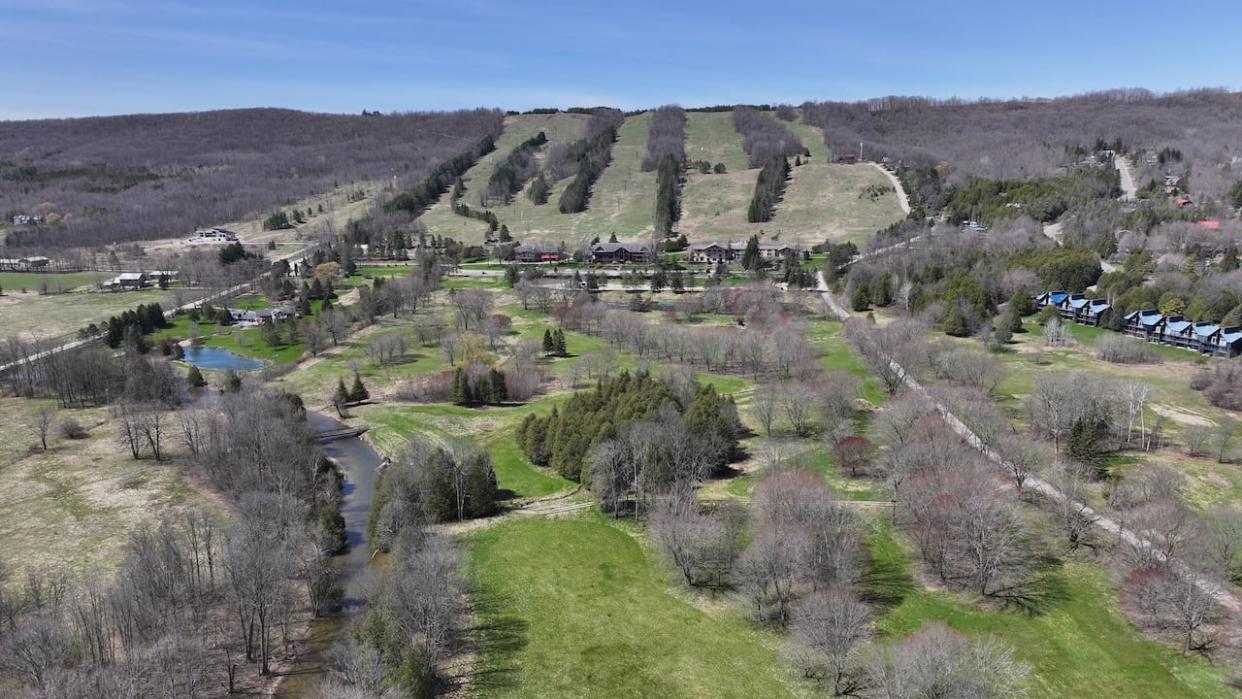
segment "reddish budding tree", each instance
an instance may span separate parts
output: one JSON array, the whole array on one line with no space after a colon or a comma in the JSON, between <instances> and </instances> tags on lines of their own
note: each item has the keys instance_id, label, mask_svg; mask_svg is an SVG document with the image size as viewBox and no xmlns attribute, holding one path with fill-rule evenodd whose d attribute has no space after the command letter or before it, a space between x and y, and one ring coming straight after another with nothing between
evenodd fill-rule
<instances>
[{"instance_id":1,"label":"reddish budding tree","mask_svg":"<svg viewBox=\"0 0 1242 699\"><path fill-rule=\"evenodd\" d=\"M861 471L865 470L870 462L872 450L870 441L864 437L858 436L847 436L837 440L833 445L833 451L839 468L847 469L852 477L857 477Z\"/></svg>"}]
</instances>

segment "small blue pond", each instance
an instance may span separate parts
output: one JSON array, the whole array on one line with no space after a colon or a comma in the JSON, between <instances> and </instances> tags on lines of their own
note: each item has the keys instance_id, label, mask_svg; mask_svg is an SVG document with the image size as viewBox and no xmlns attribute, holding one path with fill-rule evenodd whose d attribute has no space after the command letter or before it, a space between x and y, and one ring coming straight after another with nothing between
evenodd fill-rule
<instances>
[{"instance_id":1,"label":"small blue pond","mask_svg":"<svg viewBox=\"0 0 1242 699\"><path fill-rule=\"evenodd\" d=\"M226 349L213 347L187 347L184 353L184 360L188 363L204 369L244 371L252 371L260 368L264 365L258 360L238 355Z\"/></svg>"}]
</instances>

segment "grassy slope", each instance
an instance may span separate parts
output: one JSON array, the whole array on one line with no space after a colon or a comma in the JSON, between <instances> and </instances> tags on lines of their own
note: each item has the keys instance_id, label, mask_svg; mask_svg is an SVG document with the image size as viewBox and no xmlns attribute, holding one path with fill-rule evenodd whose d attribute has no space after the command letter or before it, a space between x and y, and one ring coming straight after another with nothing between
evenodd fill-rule
<instances>
[{"instance_id":1,"label":"grassy slope","mask_svg":"<svg viewBox=\"0 0 1242 699\"><path fill-rule=\"evenodd\" d=\"M514 237L523 240L563 241L574 243L595 236L605 239L614 231L621 240L649 239L653 226L655 187L655 172L641 172L641 157L645 151L651 115L645 112L625 119L612 150L612 160L595 184L588 210L574 214L561 214L556 206L560 195L573 179L567 178L555 184L547 204L535 206L524 195L519 195L510 206L497 210L500 220L508 226Z\"/></svg>"},{"instance_id":2,"label":"grassy slope","mask_svg":"<svg viewBox=\"0 0 1242 699\"><path fill-rule=\"evenodd\" d=\"M496 150L484 157L462 177L468 189L462 201L473 208L479 208L479 193L484 189L497 163L509 154L513 148L543 130L549 139L549 145L572 142L582 135L587 119L586 115L560 113L549 115L517 115L506 117L503 132L497 142ZM449 236L461 241L481 243L487 230L486 223L452 214L447 194L420 218L430 233ZM515 222L520 222L526 210L536 210L523 193L518 193L511 205L494 209L502 222L508 225L514 236L518 237ZM549 204L538 209L550 208L556 213L556 198L552 198Z\"/></svg>"},{"instance_id":3,"label":"grassy slope","mask_svg":"<svg viewBox=\"0 0 1242 699\"><path fill-rule=\"evenodd\" d=\"M1142 638L1117 607L1116 590L1099 567L1083 563L1068 563L1062 574L1067 593L1066 600L1054 603L1046 613L1034 616L1016 612L987 611L967 603L967 596L921 589L910 579L908 558L885 525L869 541L878 569L884 571L885 591L902 597L900 603L883 613L876 624L879 633L902 637L936 620L969 635L992 634L1012 644L1019 658L1032 665L1032 696L1052 698L1073 696L1102 698L1237 697L1224 683L1220 671L1200 659L1185 657L1173 650Z\"/></svg>"},{"instance_id":4,"label":"grassy slope","mask_svg":"<svg viewBox=\"0 0 1242 699\"><path fill-rule=\"evenodd\" d=\"M858 198L858 191L870 184L888 185L886 178L873 168L831 164L820 129L798 123L788 123L813 153L808 164L795 168L784 199L778 206L775 219L766 223L747 223L746 214L759 170L748 170L741 137L733 127L731 113L690 113L687 119L687 155L689 159L725 163L728 172L724 175L688 173L683 195L683 217L681 229L693 241L730 240L739 241L762 231L766 241L801 242L808 245L823 242L824 238L859 239L902 218L895 194L885 195L874 202Z\"/></svg>"},{"instance_id":5,"label":"grassy slope","mask_svg":"<svg viewBox=\"0 0 1242 699\"><path fill-rule=\"evenodd\" d=\"M481 647L485 686L480 688L486 696L537 697L672 697L771 697L792 695L788 675L767 639L730 610L708 614L673 596L634 538L594 514L581 519L510 521L482 531L470 538L470 565L477 588L476 608L488 633Z\"/></svg>"}]
</instances>

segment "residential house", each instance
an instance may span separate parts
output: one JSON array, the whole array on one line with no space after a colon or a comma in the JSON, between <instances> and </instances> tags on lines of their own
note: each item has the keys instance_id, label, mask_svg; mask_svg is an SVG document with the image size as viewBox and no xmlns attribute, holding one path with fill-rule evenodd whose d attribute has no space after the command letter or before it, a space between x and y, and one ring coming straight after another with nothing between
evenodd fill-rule
<instances>
[{"instance_id":1,"label":"residential house","mask_svg":"<svg viewBox=\"0 0 1242 699\"><path fill-rule=\"evenodd\" d=\"M1041 308L1045 306L1051 305L1059 308L1060 304L1069 297L1068 292L1061 290L1052 290L1043 293L1036 297L1035 301L1037 307Z\"/></svg>"},{"instance_id":2,"label":"residential house","mask_svg":"<svg viewBox=\"0 0 1242 699\"><path fill-rule=\"evenodd\" d=\"M231 308L227 309L234 323L258 325L270 319L274 321L285 320L293 316L293 309L286 307L277 307L252 310Z\"/></svg>"},{"instance_id":3,"label":"residential house","mask_svg":"<svg viewBox=\"0 0 1242 699\"><path fill-rule=\"evenodd\" d=\"M1125 316L1124 333L1132 336L1151 341L1163 342L1166 322L1165 317L1156 310L1150 309L1131 312Z\"/></svg>"},{"instance_id":4,"label":"residential house","mask_svg":"<svg viewBox=\"0 0 1242 699\"><path fill-rule=\"evenodd\" d=\"M238 241L237 235L231 231L222 228L215 227L198 231L187 241L191 244L226 244Z\"/></svg>"},{"instance_id":5,"label":"residential house","mask_svg":"<svg viewBox=\"0 0 1242 699\"><path fill-rule=\"evenodd\" d=\"M598 243L592 247L592 261L597 264L647 263L652 261L654 256L650 245L643 243L610 243Z\"/></svg>"},{"instance_id":6,"label":"residential house","mask_svg":"<svg viewBox=\"0 0 1242 699\"><path fill-rule=\"evenodd\" d=\"M1165 329L1162 342L1178 347L1196 349L1197 343L1193 331L1194 323L1180 315L1170 315L1165 320Z\"/></svg>"},{"instance_id":7,"label":"residential house","mask_svg":"<svg viewBox=\"0 0 1242 699\"><path fill-rule=\"evenodd\" d=\"M1242 352L1242 326L1229 326L1221 329L1219 337L1217 354L1229 358L1238 357Z\"/></svg>"},{"instance_id":8,"label":"residential house","mask_svg":"<svg viewBox=\"0 0 1242 699\"><path fill-rule=\"evenodd\" d=\"M1058 307L1058 311L1063 318L1076 322L1079 322L1081 316L1085 311L1090 302L1083 294L1072 294L1062 300Z\"/></svg>"},{"instance_id":9,"label":"residential house","mask_svg":"<svg viewBox=\"0 0 1242 699\"><path fill-rule=\"evenodd\" d=\"M1216 354L1220 341L1221 329L1216 323L1204 321L1194 323L1192 330L1194 338L1194 345L1193 349L1205 354Z\"/></svg>"},{"instance_id":10,"label":"residential house","mask_svg":"<svg viewBox=\"0 0 1242 699\"><path fill-rule=\"evenodd\" d=\"M1111 308L1111 304L1105 299L1093 299L1087 305L1078 322L1093 326L1099 326L1102 322L1105 314Z\"/></svg>"},{"instance_id":11,"label":"residential house","mask_svg":"<svg viewBox=\"0 0 1242 699\"><path fill-rule=\"evenodd\" d=\"M107 281L102 284L103 288L113 290L132 290L145 288L149 285L149 281L145 273L141 272L132 272L128 273L123 273Z\"/></svg>"}]
</instances>

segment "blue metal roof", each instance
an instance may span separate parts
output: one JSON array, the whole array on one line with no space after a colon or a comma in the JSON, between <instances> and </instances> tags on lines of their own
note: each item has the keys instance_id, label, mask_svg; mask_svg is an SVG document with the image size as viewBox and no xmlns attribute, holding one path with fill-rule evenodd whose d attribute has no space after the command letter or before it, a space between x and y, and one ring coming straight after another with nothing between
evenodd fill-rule
<instances>
[{"instance_id":1,"label":"blue metal roof","mask_svg":"<svg viewBox=\"0 0 1242 699\"><path fill-rule=\"evenodd\" d=\"M1069 303L1071 307L1076 309L1080 309L1086 306L1089 302L1089 300L1085 298L1076 298L1078 299L1071 298Z\"/></svg>"},{"instance_id":2,"label":"blue metal roof","mask_svg":"<svg viewBox=\"0 0 1242 699\"><path fill-rule=\"evenodd\" d=\"M1160 322L1164 319L1163 315L1155 311L1140 311L1139 318L1140 322L1145 325L1154 325Z\"/></svg>"},{"instance_id":3,"label":"blue metal roof","mask_svg":"<svg viewBox=\"0 0 1242 699\"><path fill-rule=\"evenodd\" d=\"M1171 332L1176 333L1181 333L1194 324L1190 321L1182 319L1174 320L1170 319L1166 324L1167 329Z\"/></svg>"},{"instance_id":4,"label":"blue metal roof","mask_svg":"<svg viewBox=\"0 0 1242 699\"><path fill-rule=\"evenodd\" d=\"M1053 291L1048 294L1050 302L1054 304L1059 304L1066 299L1070 295L1066 292L1062 291Z\"/></svg>"},{"instance_id":5,"label":"blue metal roof","mask_svg":"<svg viewBox=\"0 0 1242 699\"><path fill-rule=\"evenodd\" d=\"M1212 323L1201 323L1199 324L1195 324L1194 329L1194 334L1204 337L1209 337L1219 331L1219 326Z\"/></svg>"},{"instance_id":6,"label":"blue metal roof","mask_svg":"<svg viewBox=\"0 0 1242 699\"><path fill-rule=\"evenodd\" d=\"M1231 345L1235 343L1242 342L1242 327L1233 326L1222 329L1222 338L1225 344Z\"/></svg>"}]
</instances>

